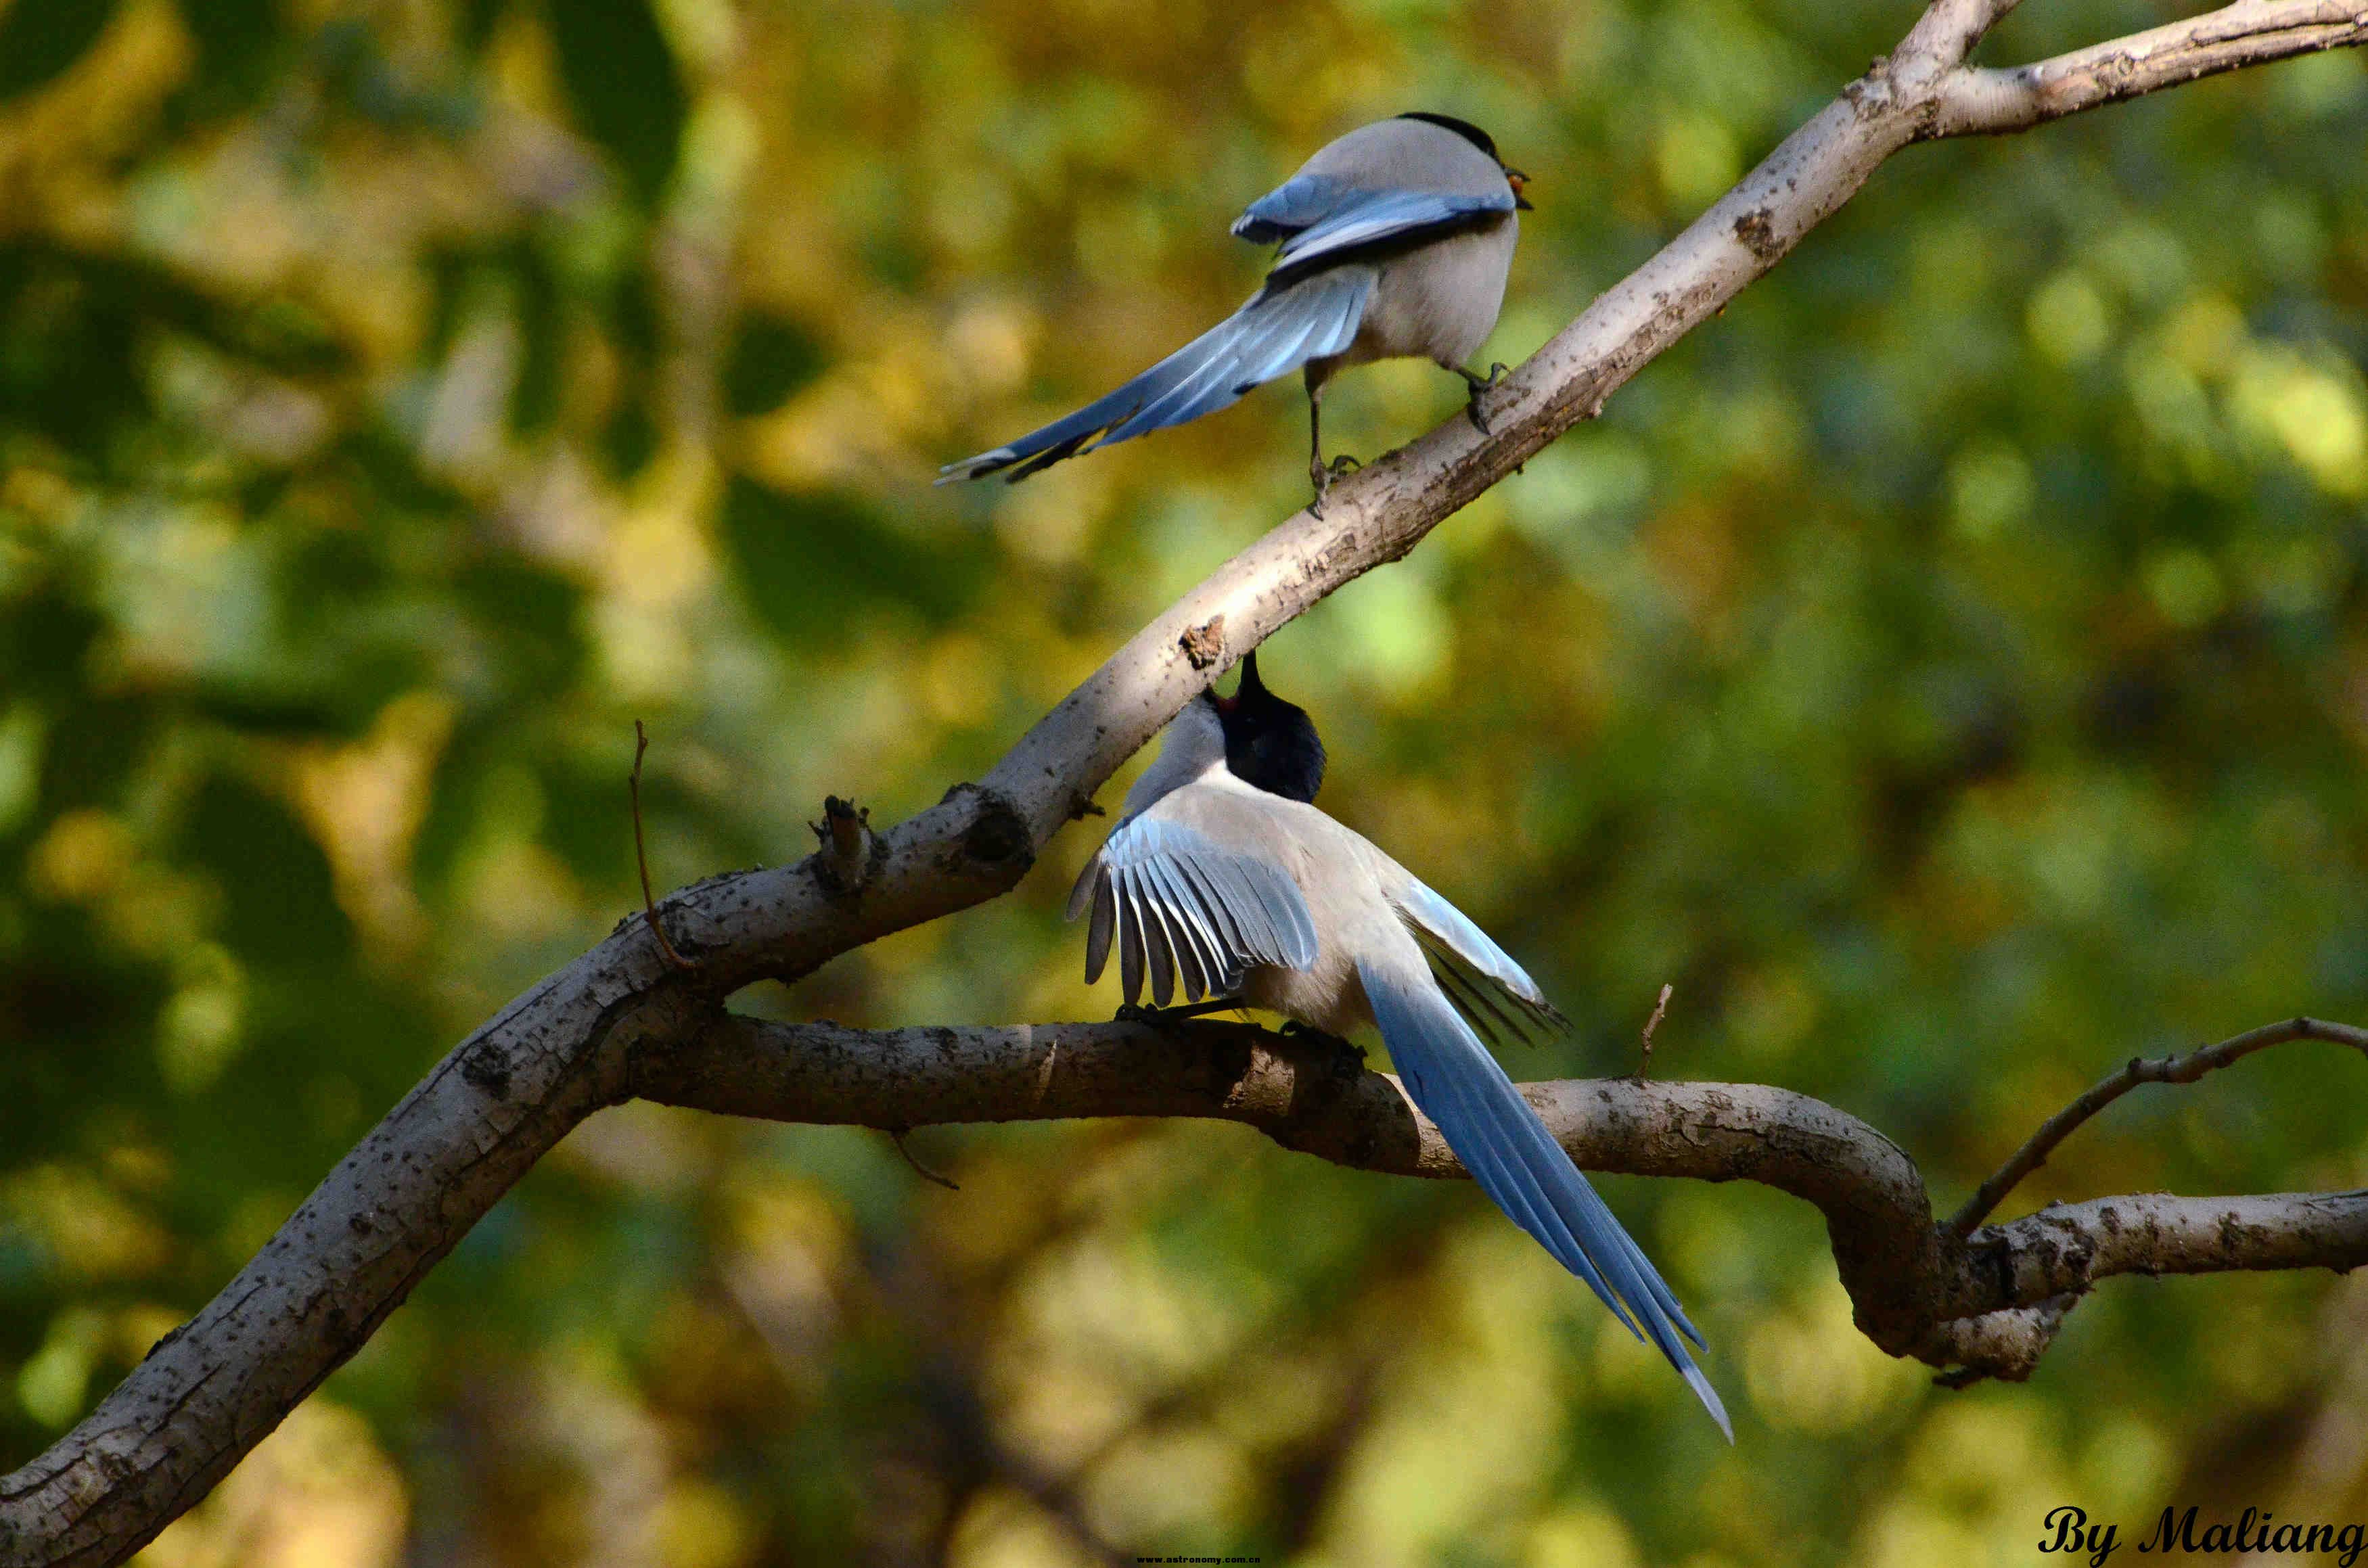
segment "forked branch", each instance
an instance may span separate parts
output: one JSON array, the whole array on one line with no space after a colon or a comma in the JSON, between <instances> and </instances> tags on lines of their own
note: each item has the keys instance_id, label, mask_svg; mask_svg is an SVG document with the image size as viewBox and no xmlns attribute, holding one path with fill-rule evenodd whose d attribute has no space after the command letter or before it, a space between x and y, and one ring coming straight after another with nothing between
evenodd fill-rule
<instances>
[{"instance_id":1,"label":"forked branch","mask_svg":"<svg viewBox=\"0 0 2368 1568\"><path fill-rule=\"evenodd\" d=\"M2368 42L2368 0L2241 0L2211 13L2023 66L2006 69L1968 68L1946 81L1927 136L1937 137L2013 133L2059 118L2240 68Z\"/></svg>"},{"instance_id":2,"label":"forked branch","mask_svg":"<svg viewBox=\"0 0 2368 1568\"><path fill-rule=\"evenodd\" d=\"M1878 1131L1830 1105L1770 1085L1645 1081L1633 1078L1526 1084L1522 1092L1578 1165L1600 1171L1713 1181L1751 1180L1801 1198L1820 1209L1858 1325L1882 1349L1948 1370L1952 1381L2028 1376L2076 1301L2101 1279L2121 1276L2355 1267L2368 1261L2368 1192L2189 1198L2159 1194L2102 1198L1978 1229L1935 1224L1923 1176L1910 1157ZM882 1126L1123 1116L1224 1119L1251 1126L1282 1146L1354 1168L1434 1178L1466 1175L1452 1151L1390 1077L1317 1037L1284 1036L1245 1024L1071 1024L870 1031L826 1023L785 1025L724 1016L694 1035L636 1054L630 1092L665 1104L774 1120ZM2293 1019L2178 1060L2188 1079L2279 1040L2368 1038L2368 1030Z\"/></svg>"},{"instance_id":3,"label":"forked branch","mask_svg":"<svg viewBox=\"0 0 2368 1568\"><path fill-rule=\"evenodd\" d=\"M1968 1235L2025 1176L2040 1167L2066 1137L2110 1104L2141 1084L2191 1084L2256 1051L2298 1040L2339 1042L2368 1054L2368 1030L2303 1017L2268 1025L2182 1056L2150 1059L2134 1057L2044 1122L1990 1178L1984 1182L1949 1221L1950 1229L1959 1236Z\"/></svg>"}]
</instances>

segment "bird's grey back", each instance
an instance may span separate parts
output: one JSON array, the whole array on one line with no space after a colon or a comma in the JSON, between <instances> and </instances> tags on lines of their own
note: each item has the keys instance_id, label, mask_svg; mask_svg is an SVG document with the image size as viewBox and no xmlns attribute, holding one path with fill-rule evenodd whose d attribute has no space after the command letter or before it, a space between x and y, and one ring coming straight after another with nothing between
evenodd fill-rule
<instances>
[{"instance_id":1,"label":"bird's grey back","mask_svg":"<svg viewBox=\"0 0 2368 1568\"><path fill-rule=\"evenodd\" d=\"M1474 195L1492 193L1503 187L1507 177L1497 161L1462 135L1429 121L1401 118L1376 122L1348 132L1318 151L1299 171L1300 175L1326 176L1362 189L1388 187Z\"/></svg>"},{"instance_id":2,"label":"bird's grey back","mask_svg":"<svg viewBox=\"0 0 2368 1568\"><path fill-rule=\"evenodd\" d=\"M1286 869L1317 913L1319 932L1336 928L1349 911L1393 925L1392 894L1410 875L1371 842L1315 806L1258 790L1225 773L1216 773L1165 796L1151 811L1195 830L1225 848L1251 855Z\"/></svg>"}]
</instances>

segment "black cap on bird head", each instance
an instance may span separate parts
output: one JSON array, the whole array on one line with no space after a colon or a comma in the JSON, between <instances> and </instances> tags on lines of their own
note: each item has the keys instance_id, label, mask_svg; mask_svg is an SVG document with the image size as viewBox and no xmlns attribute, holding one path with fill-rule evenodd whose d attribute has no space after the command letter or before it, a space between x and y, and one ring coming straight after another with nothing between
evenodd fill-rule
<instances>
[{"instance_id":1,"label":"black cap on bird head","mask_svg":"<svg viewBox=\"0 0 2368 1568\"><path fill-rule=\"evenodd\" d=\"M1303 802L1312 802L1320 788L1326 766L1326 752L1306 710L1272 694L1259 679L1255 651L1243 661L1240 681L1233 697L1205 694L1219 715L1225 741L1227 769L1237 778L1263 790Z\"/></svg>"},{"instance_id":2,"label":"black cap on bird head","mask_svg":"<svg viewBox=\"0 0 2368 1568\"><path fill-rule=\"evenodd\" d=\"M1532 205L1523 194L1530 176L1503 163L1493 137L1468 120L1442 113L1417 110L1400 114L1397 119L1423 121L1438 126L1464 139L1497 162L1504 171L1514 196L1516 209L1531 211Z\"/></svg>"}]
</instances>

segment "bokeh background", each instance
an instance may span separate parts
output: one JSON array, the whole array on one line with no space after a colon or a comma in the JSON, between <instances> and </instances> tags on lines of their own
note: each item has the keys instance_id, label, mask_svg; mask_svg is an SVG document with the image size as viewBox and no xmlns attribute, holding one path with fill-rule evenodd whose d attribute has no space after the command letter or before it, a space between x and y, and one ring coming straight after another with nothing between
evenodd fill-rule
<instances>
[{"instance_id":1,"label":"bokeh background","mask_svg":"<svg viewBox=\"0 0 2368 1568\"><path fill-rule=\"evenodd\" d=\"M455 1040L635 905L624 783L635 716L649 721L652 855L662 882L801 855L825 790L895 819L972 776L1146 617L1304 499L1296 388L1010 487L930 490L936 468L1097 394L1231 309L1260 272L1225 224L1331 134L1413 106L1477 119L1536 180L1495 358L1517 361L1642 258L1906 28L1907 0L14 0L0 10L0 1466L31 1457L224 1281L351 1142ZM1660 1071L1787 1085L1856 1112L1902 1142L1951 1206L2049 1110L2114 1062L2297 1013L2368 1014L2368 55L2351 52L2203 84L2008 141L1910 149L1784 264L1517 478L1275 639L1269 676L1316 712L1335 757L1325 801L1498 933L1578 1024L1516 1076L1622 1072L1659 984L1675 983ZM477 1229L374 1341L143 1560L156 1568L419 1564L1088 1563L1183 1551L1338 1566L2025 1562L2057 1503L2139 1529L2168 1501L2341 1520L2368 1513L2368 1289L2324 1275L2108 1284L2027 1385L1945 1392L1855 1335L1815 1212L1767 1190L1611 1179L1606 1188L1704 1325L1741 1438L1728 1450L1675 1380L1471 1189L1342 1172L1229 1127L1118 1123L924 1131L912 1144L962 1190L925 1185L877 1133L752 1125L632 1107L588 1123ZM2368 1063L2303 1044L2115 1108L2015 1199L2350 1187L2368 1183ZM880 1024L1104 1017L1058 908L1096 824L1064 835L1017 897L870 948L746 1007ZM1456 412L1459 383L1402 365L1340 382L1327 433L1369 456ZM2169 18L2161 5L2053 0L2012 18L1986 57L2030 58Z\"/></svg>"}]
</instances>

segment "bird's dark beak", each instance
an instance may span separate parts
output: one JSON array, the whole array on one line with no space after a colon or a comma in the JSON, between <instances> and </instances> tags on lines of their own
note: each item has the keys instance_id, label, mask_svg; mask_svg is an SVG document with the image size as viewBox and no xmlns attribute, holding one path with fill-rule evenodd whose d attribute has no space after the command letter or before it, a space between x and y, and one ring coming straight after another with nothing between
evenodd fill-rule
<instances>
[{"instance_id":1,"label":"bird's dark beak","mask_svg":"<svg viewBox=\"0 0 2368 1568\"><path fill-rule=\"evenodd\" d=\"M1525 198L1524 190L1530 177L1520 171L1508 167L1505 171L1507 179L1515 196L1515 206L1517 210L1534 210L1533 204Z\"/></svg>"},{"instance_id":2,"label":"bird's dark beak","mask_svg":"<svg viewBox=\"0 0 2368 1568\"><path fill-rule=\"evenodd\" d=\"M1233 694L1229 696L1220 695L1212 686L1201 694L1221 714L1231 715L1238 710L1246 698L1265 691L1257 674L1255 651L1246 655L1240 666L1239 679Z\"/></svg>"}]
</instances>

